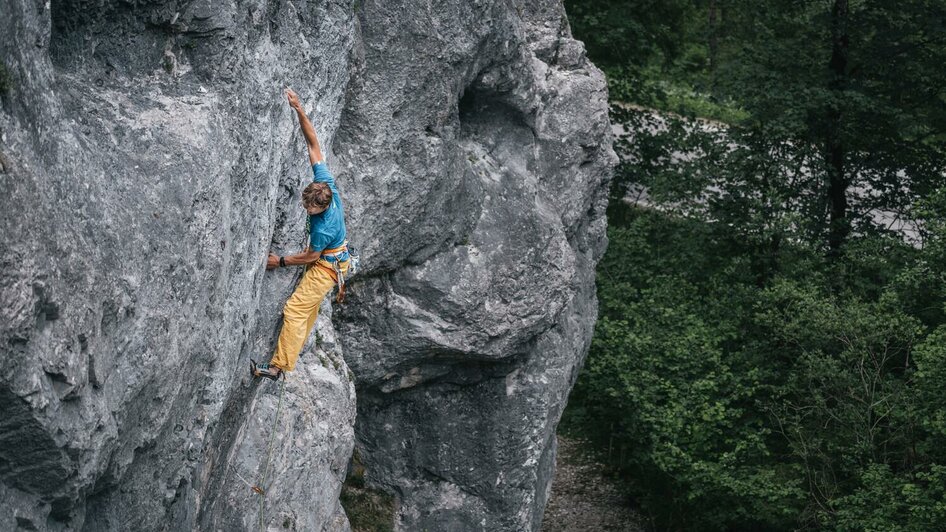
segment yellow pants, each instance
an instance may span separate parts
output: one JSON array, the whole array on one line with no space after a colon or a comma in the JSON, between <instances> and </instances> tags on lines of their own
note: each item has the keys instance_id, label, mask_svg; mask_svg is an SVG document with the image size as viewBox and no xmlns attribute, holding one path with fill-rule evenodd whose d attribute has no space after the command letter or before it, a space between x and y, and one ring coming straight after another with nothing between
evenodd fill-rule
<instances>
[{"instance_id":1,"label":"yellow pants","mask_svg":"<svg viewBox=\"0 0 946 532\"><path fill-rule=\"evenodd\" d=\"M321 259L319 263L310 265L284 307L283 325L273 357L270 364L286 371L292 371L303 347L317 318L321 302L336 283L331 272L322 266L332 267L331 263ZM339 269L343 272L347 271L350 261L339 262Z\"/></svg>"}]
</instances>

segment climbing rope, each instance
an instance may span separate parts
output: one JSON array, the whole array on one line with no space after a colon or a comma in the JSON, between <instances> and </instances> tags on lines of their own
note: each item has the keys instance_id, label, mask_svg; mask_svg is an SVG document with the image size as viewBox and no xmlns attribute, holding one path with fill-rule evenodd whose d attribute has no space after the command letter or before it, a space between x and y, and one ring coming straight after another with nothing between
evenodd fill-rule
<instances>
[{"instance_id":1,"label":"climbing rope","mask_svg":"<svg viewBox=\"0 0 946 532\"><path fill-rule=\"evenodd\" d=\"M259 522L260 530L264 531L264 507L265 491L263 487L266 482L271 461L271 457L279 419L285 386L285 374L280 384L280 390L278 399L276 412L266 455L263 471L257 484L252 486L252 490L259 495Z\"/></svg>"},{"instance_id":2,"label":"climbing rope","mask_svg":"<svg viewBox=\"0 0 946 532\"><path fill-rule=\"evenodd\" d=\"M274 422L270 438L267 449L266 457L260 478L256 485L251 486L252 491L259 495L259 526L261 531L265 530L264 525L265 490L263 487L266 482L271 461L272 452L277 430L285 386L286 377L284 372L282 377ZM305 234L303 245L305 250L309 250L309 242L311 226L311 216L306 215ZM305 265L303 273L308 270L309 265Z\"/></svg>"}]
</instances>

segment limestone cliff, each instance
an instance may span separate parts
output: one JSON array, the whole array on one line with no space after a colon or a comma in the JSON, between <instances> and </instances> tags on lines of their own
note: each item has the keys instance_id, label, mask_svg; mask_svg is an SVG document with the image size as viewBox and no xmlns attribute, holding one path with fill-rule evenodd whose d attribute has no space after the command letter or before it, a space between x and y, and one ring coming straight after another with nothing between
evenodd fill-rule
<instances>
[{"instance_id":1,"label":"limestone cliff","mask_svg":"<svg viewBox=\"0 0 946 532\"><path fill-rule=\"evenodd\" d=\"M399 530L527 530L539 527L554 462L554 428L588 344L595 317L594 266L603 251L605 193L612 163L603 78L572 38L560 2L373 0L347 1L173 1L0 0L0 358L5 366L0 378L0 530L235 530L264 529L346 530L349 525L337 498L354 445L359 448L369 485L395 495ZM285 86L295 87L312 117L347 204L350 238L361 250L363 271L353 280L344 306L324 305L318 328L286 385L247 382L247 360L269 358L283 306L299 271L264 271L265 254L297 252L304 238L300 191L310 177L299 129L281 93ZM261 510L252 484L262 484L267 493Z\"/></svg>"}]
</instances>

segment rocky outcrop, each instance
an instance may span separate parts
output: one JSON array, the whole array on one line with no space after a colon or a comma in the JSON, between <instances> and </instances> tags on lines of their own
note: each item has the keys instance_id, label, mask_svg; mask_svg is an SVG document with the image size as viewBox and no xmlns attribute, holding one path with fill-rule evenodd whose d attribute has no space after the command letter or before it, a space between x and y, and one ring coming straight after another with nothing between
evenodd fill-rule
<instances>
[{"instance_id":1,"label":"rocky outcrop","mask_svg":"<svg viewBox=\"0 0 946 532\"><path fill-rule=\"evenodd\" d=\"M427 1L398 4L367 0L359 14L360 34L352 67L355 75L334 148L354 187L353 218L359 221L355 234L375 270L353 288L353 303L343 308L338 322L359 387L357 435L369 480L398 494L398 523L403 530L530 530L539 526L554 464L555 428L595 322L594 266L603 250L605 189L611 162L603 78L584 57L581 45L570 38L560 4L470 2L426 9ZM424 13L424 17L396 17L397 12Z\"/></svg>"},{"instance_id":2,"label":"rocky outcrop","mask_svg":"<svg viewBox=\"0 0 946 532\"><path fill-rule=\"evenodd\" d=\"M356 439L370 486L395 494L399 530L522 530L538 528L554 462L554 429L588 343L596 311L592 270L604 247L604 194L612 164L603 79L571 37L560 3L380 1L105 2L0 0L0 183L4 192L0 212L0 354L5 370L0 377L0 529L79 530L233 530L263 527L343 531L348 525L337 498ZM301 136L280 91L287 85L300 92L319 132L347 203L349 232L361 251L363 267L343 307L324 306L318 329L285 387L246 380L248 359L268 359L278 328L281 308L299 272L263 270L265 254L299 250L304 222L298 194L309 177ZM262 507L253 483L265 490Z\"/></svg>"}]
</instances>

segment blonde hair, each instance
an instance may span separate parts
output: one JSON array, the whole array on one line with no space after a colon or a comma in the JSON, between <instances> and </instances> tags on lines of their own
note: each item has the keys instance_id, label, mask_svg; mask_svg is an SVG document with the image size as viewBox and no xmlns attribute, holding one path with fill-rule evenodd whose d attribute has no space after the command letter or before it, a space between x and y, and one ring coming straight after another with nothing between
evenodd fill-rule
<instances>
[{"instance_id":1,"label":"blonde hair","mask_svg":"<svg viewBox=\"0 0 946 532\"><path fill-rule=\"evenodd\" d=\"M323 209L328 207L332 200L332 192L328 185L323 182L312 182L304 190L302 196L303 204L305 208L316 208Z\"/></svg>"}]
</instances>

